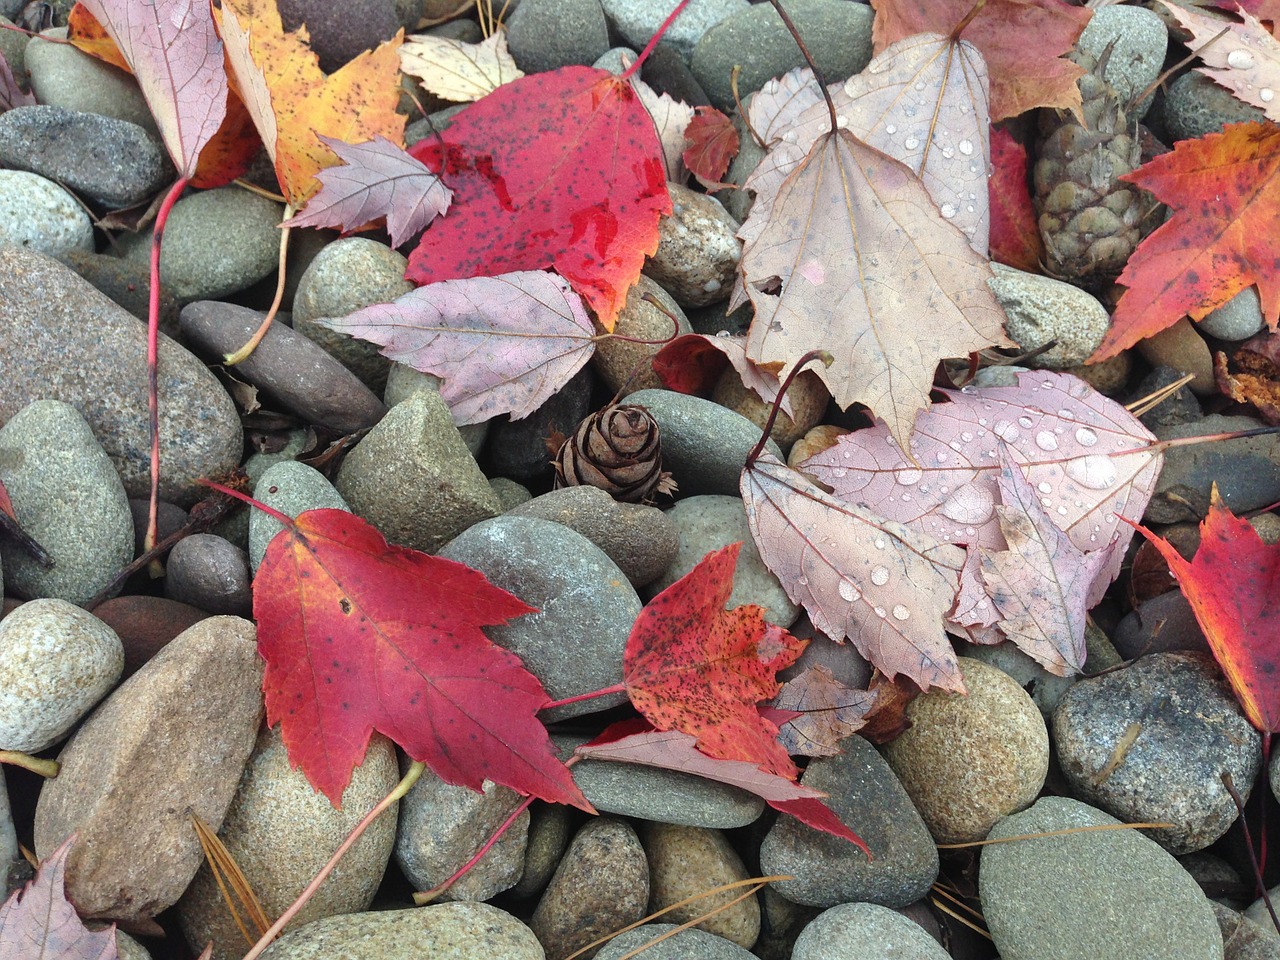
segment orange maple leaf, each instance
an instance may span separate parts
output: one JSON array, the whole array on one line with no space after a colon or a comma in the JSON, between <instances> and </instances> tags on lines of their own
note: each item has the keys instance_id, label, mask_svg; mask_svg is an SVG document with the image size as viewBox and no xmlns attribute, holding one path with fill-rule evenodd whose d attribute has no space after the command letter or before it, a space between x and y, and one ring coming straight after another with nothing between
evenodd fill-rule
<instances>
[{"instance_id":1,"label":"orange maple leaf","mask_svg":"<svg viewBox=\"0 0 1280 960\"><path fill-rule=\"evenodd\" d=\"M405 117L395 111L399 100L399 48L403 40L403 29L393 39L363 53L327 77L321 69L304 26L294 33L285 33L275 0L224 0L218 20L232 77L274 164L280 186L290 206L297 209L321 186L314 174L339 162L337 155L318 138L322 135L354 144L372 140L377 134L402 146Z\"/></svg>"},{"instance_id":2,"label":"orange maple leaf","mask_svg":"<svg viewBox=\"0 0 1280 960\"><path fill-rule=\"evenodd\" d=\"M1229 125L1223 133L1178 143L1174 149L1122 178L1147 189L1173 209L1174 215L1139 246L1117 280L1127 288L1116 306L1110 330L1090 362L1102 361L1174 324L1185 314L1198 321L1252 284L1257 286L1264 317L1273 331L1280 320L1280 240L1274 227L1280 208L1280 127L1268 122Z\"/></svg>"}]
</instances>

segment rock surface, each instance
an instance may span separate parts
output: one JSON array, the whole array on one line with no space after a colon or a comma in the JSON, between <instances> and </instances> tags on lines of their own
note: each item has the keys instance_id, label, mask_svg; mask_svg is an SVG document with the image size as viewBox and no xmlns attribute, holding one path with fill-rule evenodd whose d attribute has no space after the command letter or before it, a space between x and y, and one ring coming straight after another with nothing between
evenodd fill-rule
<instances>
[{"instance_id":1,"label":"rock surface","mask_svg":"<svg viewBox=\"0 0 1280 960\"><path fill-rule=\"evenodd\" d=\"M896 960L947 960L951 955L918 924L897 912L873 903L849 903L836 906L824 912L803 929L794 946L791 960L880 960L890 956Z\"/></svg>"}]
</instances>

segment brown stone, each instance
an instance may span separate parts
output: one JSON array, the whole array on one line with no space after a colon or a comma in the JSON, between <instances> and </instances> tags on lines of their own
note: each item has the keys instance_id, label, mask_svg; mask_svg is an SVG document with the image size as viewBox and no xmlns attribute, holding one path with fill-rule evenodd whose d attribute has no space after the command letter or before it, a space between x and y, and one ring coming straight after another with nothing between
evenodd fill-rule
<instances>
[{"instance_id":1,"label":"brown stone","mask_svg":"<svg viewBox=\"0 0 1280 960\"><path fill-rule=\"evenodd\" d=\"M168 643L195 623L207 618L211 615L195 607L162 597L131 595L112 598L98 605L92 612L115 631L124 646L125 662L123 679L127 679L135 673Z\"/></svg>"}]
</instances>

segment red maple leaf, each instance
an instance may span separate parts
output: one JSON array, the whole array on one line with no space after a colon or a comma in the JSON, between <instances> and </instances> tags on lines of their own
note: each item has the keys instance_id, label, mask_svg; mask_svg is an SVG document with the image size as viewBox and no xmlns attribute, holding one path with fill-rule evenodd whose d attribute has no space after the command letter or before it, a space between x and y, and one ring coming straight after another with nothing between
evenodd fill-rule
<instances>
[{"instance_id":1,"label":"red maple leaf","mask_svg":"<svg viewBox=\"0 0 1280 960\"><path fill-rule=\"evenodd\" d=\"M663 154L651 119L628 82L601 69L572 66L513 80L463 111L439 137L427 137L408 151L440 174L455 194L450 214L431 227L411 255L407 278L422 285L442 280L554 268L595 311L603 325L610 330L647 256L657 249L659 217L673 210L666 185Z\"/></svg>"},{"instance_id":2,"label":"red maple leaf","mask_svg":"<svg viewBox=\"0 0 1280 960\"><path fill-rule=\"evenodd\" d=\"M781 688L775 673L793 663L808 643L765 621L763 607L746 604L728 612L725 608L733 587L733 573L741 543L735 543L708 554L696 567L649 602L634 623L624 654L624 680L631 702L659 730L678 730L696 737L699 750L714 758L755 762L768 772L793 780L799 772L778 740L779 728L759 713L756 704L774 698Z\"/></svg>"},{"instance_id":3,"label":"red maple leaf","mask_svg":"<svg viewBox=\"0 0 1280 960\"><path fill-rule=\"evenodd\" d=\"M686 148L681 156L685 164L704 186L714 187L718 185L741 146L739 135L731 120L717 109L709 106L698 106L685 131Z\"/></svg>"},{"instance_id":4,"label":"red maple leaf","mask_svg":"<svg viewBox=\"0 0 1280 960\"><path fill-rule=\"evenodd\" d=\"M1280 731L1280 545L1266 545L1249 522L1232 514L1219 498L1215 484L1208 513L1201 525L1201 543L1192 560L1188 562L1174 547L1139 524L1133 524L1161 553L1190 603L1210 647L1250 722L1266 735Z\"/></svg>"},{"instance_id":5,"label":"red maple leaf","mask_svg":"<svg viewBox=\"0 0 1280 960\"><path fill-rule=\"evenodd\" d=\"M392 739L413 759L423 761L445 782L479 790L485 778L548 801L591 809L560 761L536 713L549 699L538 679L523 668L517 656L491 643L479 628L535 611L516 597L490 583L481 573L458 563L388 544L372 526L343 510L307 510L294 521L272 512L286 527L271 541L253 584L259 651L266 662L264 686L268 724L279 722L290 759L336 805L375 728Z\"/></svg>"},{"instance_id":6,"label":"red maple leaf","mask_svg":"<svg viewBox=\"0 0 1280 960\"><path fill-rule=\"evenodd\" d=\"M992 127L990 140L991 158L993 171L988 183L990 206L990 255L993 260L1028 272L1038 272L1043 255L1043 243L1028 186L1028 161L1026 148L1015 140L1003 126Z\"/></svg>"},{"instance_id":7,"label":"red maple leaf","mask_svg":"<svg viewBox=\"0 0 1280 960\"><path fill-rule=\"evenodd\" d=\"M1173 216L1140 244L1117 280L1127 288L1117 304L1108 333L1090 362L1106 359L1177 322L1185 314L1198 321L1247 287L1256 283L1264 316L1274 331L1280 318L1280 249L1274 224L1280 207L1280 128L1269 121L1228 125L1223 132L1176 144L1175 148L1122 178L1150 191L1174 211Z\"/></svg>"}]
</instances>

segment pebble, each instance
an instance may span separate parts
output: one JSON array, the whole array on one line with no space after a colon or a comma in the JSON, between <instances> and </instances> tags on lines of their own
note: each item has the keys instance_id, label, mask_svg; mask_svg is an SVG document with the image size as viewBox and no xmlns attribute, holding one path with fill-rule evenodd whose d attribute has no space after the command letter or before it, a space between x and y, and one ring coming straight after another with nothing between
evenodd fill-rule
<instances>
[{"instance_id":1,"label":"pebble","mask_svg":"<svg viewBox=\"0 0 1280 960\"><path fill-rule=\"evenodd\" d=\"M14 24L12 19L6 15L11 12L16 16L18 12L7 7L0 10L0 26L0 56L3 56L20 88L29 91L30 83L24 64L26 47L30 39L25 33L11 29ZM16 0L6 0L6 4L10 4Z\"/></svg>"},{"instance_id":2,"label":"pebble","mask_svg":"<svg viewBox=\"0 0 1280 960\"><path fill-rule=\"evenodd\" d=\"M262 675L253 623L233 617L214 617L195 624L172 642L106 700L79 729L59 755L60 776L43 784L36 810L34 831L37 856L46 857L74 830L78 835L67 864L67 894L84 917L132 920L151 918L177 901L204 859L189 815L195 811L214 831L220 828L254 743L263 713Z\"/></svg>"},{"instance_id":3,"label":"pebble","mask_svg":"<svg viewBox=\"0 0 1280 960\"><path fill-rule=\"evenodd\" d=\"M51 106L31 106L12 109L0 116L0 164L11 169L26 170L57 182L107 211L140 204L172 182L176 174L162 145L141 127L128 121Z\"/></svg>"},{"instance_id":4,"label":"pebble","mask_svg":"<svg viewBox=\"0 0 1280 960\"><path fill-rule=\"evenodd\" d=\"M252 485L256 485L266 471L276 464L284 462L296 462L298 458L309 452L316 452L317 439L313 430L304 427L285 431L281 434L274 434L272 440L282 440L284 445L276 448L274 443L270 446L264 446L255 438L253 442L254 446L259 448L249 455L241 467Z\"/></svg>"},{"instance_id":5,"label":"pebble","mask_svg":"<svg viewBox=\"0 0 1280 960\"><path fill-rule=\"evenodd\" d=\"M530 807L530 819L523 872L512 893L517 898L527 898L540 894L549 882L567 847L572 834L569 809L565 805L536 802Z\"/></svg>"},{"instance_id":6,"label":"pebble","mask_svg":"<svg viewBox=\"0 0 1280 960\"><path fill-rule=\"evenodd\" d=\"M1264 121L1266 117L1263 110L1239 100L1227 90L1197 71L1191 70L1181 75L1170 84L1164 102L1163 111L1165 124L1172 141L1196 139L1211 133L1220 133L1227 124Z\"/></svg>"},{"instance_id":7,"label":"pebble","mask_svg":"<svg viewBox=\"0 0 1280 960\"><path fill-rule=\"evenodd\" d=\"M57 400L38 400L17 411L0 430L0 480L6 488L19 524L53 557L54 566L45 568L10 539L0 541L5 587L10 594L26 598L55 597L80 605L98 594L133 557L133 523L126 492L110 459L95 438L92 429L73 405Z\"/></svg>"},{"instance_id":8,"label":"pebble","mask_svg":"<svg viewBox=\"0 0 1280 960\"><path fill-rule=\"evenodd\" d=\"M767 621L786 627L795 622L801 609L788 598L778 578L765 566L748 526L746 511L741 499L733 496L706 495L689 497L676 503L666 514L678 531L679 548L673 561L663 574L650 584L647 594L654 596L687 574L710 552L736 542L741 544L727 608L732 609L744 604L756 604L764 607Z\"/></svg>"},{"instance_id":9,"label":"pebble","mask_svg":"<svg viewBox=\"0 0 1280 960\"><path fill-rule=\"evenodd\" d=\"M0 621L0 749L36 753L55 744L115 686L123 671L124 655L121 642L111 628L91 614L61 599L36 599L23 604ZM0 862L9 862L0 850Z\"/></svg>"},{"instance_id":10,"label":"pebble","mask_svg":"<svg viewBox=\"0 0 1280 960\"><path fill-rule=\"evenodd\" d=\"M734 65L742 65L737 88L741 96L759 89L769 79L806 64L793 38L771 6L753 5L731 14L705 32L693 50L689 65L716 107L727 112L735 107L731 78ZM873 12L868 5L847 3L842 0L793 0L786 9L806 43L821 75L836 83L859 72L871 61Z\"/></svg>"},{"instance_id":11,"label":"pebble","mask_svg":"<svg viewBox=\"0 0 1280 960\"><path fill-rule=\"evenodd\" d=\"M331 74L362 53L394 37L400 25L394 0L350 0L336 5L328 0L278 0L280 18L285 31L294 31L304 24L309 34L309 47L318 56L321 70Z\"/></svg>"},{"instance_id":12,"label":"pebble","mask_svg":"<svg viewBox=\"0 0 1280 960\"><path fill-rule=\"evenodd\" d=\"M826 910L803 929L795 944L791 960L881 960L890 956L897 960L948 960L952 955L918 924L895 911L874 903L845 903Z\"/></svg>"},{"instance_id":13,"label":"pebble","mask_svg":"<svg viewBox=\"0 0 1280 960\"><path fill-rule=\"evenodd\" d=\"M364 237L347 237L327 244L311 262L302 276L294 297L292 315L295 330L317 343L339 360L375 393L381 394L386 387L391 361L382 356L377 345L330 329L315 321L324 318L339 318L370 305L391 302L415 288L404 277L408 262L405 257L385 244Z\"/></svg>"},{"instance_id":14,"label":"pebble","mask_svg":"<svg viewBox=\"0 0 1280 960\"><path fill-rule=\"evenodd\" d=\"M73 250L60 255L59 259L99 291L140 320L148 321L149 312L150 270L149 266L111 256L79 250ZM167 336L177 338L179 303L162 288L160 295L159 330Z\"/></svg>"},{"instance_id":15,"label":"pebble","mask_svg":"<svg viewBox=\"0 0 1280 960\"><path fill-rule=\"evenodd\" d=\"M999 818L1028 807L1037 797L1048 773L1049 737L1044 720L1032 699L1013 678L981 661L960 657L959 664L968 694L963 695L934 690L917 697L905 709L910 728L883 748L884 755L936 839L940 844L983 840Z\"/></svg>"},{"instance_id":16,"label":"pebble","mask_svg":"<svg viewBox=\"0 0 1280 960\"><path fill-rule=\"evenodd\" d=\"M508 49L520 69L527 74L538 73L569 65L590 65L610 48L607 23L599 0L522 0L506 20Z\"/></svg>"},{"instance_id":17,"label":"pebble","mask_svg":"<svg viewBox=\"0 0 1280 960\"><path fill-rule=\"evenodd\" d=\"M1099 677L1081 679L1067 694L1053 717L1053 739L1060 765L1075 798L1090 803L1127 822L1166 822L1173 827L1149 831L1147 835L1176 855L1202 850L1223 835L1237 818L1237 809L1219 778L1222 771L1228 771L1242 796L1248 796L1261 764L1261 737L1246 719L1211 656L1192 653L1163 653L1152 655Z\"/></svg>"},{"instance_id":18,"label":"pebble","mask_svg":"<svg viewBox=\"0 0 1280 960\"><path fill-rule=\"evenodd\" d=\"M983 847L979 877L983 913L995 946L1005 960L1093 960L1100 957L1140 957L1146 960L1223 960L1222 940L1212 909L1200 888L1175 859L1141 831L1122 829L1072 833ZM1120 825L1116 819L1084 803L1065 797L1044 797L1026 811L1004 818L990 833L994 839L1098 825Z\"/></svg>"},{"instance_id":19,"label":"pebble","mask_svg":"<svg viewBox=\"0 0 1280 960\"><path fill-rule=\"evenodd\" d=\"M792 406L794 417L779 409L769 436L785 451L789 451L793 444L819 423L826 411L831 397L826 387L816 373L806 370L798 375L785 393ZM772 405L744 385L738 373L732 366L727 366L714 387L711 400L745 417L763 429L772 411Z\"/></svg>"},{"instance_id":20,"label":"pebble","mask_svg":"<svg viewBox=\"0 0 1280 960\"><path fill-rule=\"evenodd\" d=\"M421 393L395 406L348 454L333 484L355 513L376 526L391 543L432 553L474 524L498 514L501 505L463 442L444 402L436 395Z\"/></svg>"},{"instance_id":21,"label":"pebble","mask_svg":"<svg viewBox=\"0 0 1280 960\"><path fill-rule=\"evenodd\" d=\"M1077 676L1063 677L1050 673L1039 663L1010 641L993 644L973 644L956 641L957 652L962 656L981 661L1013 678L1028 693L1047 722L1060 700L1076 681ZM1086 658L1087 668L1091 673L1096 672L1096 666Z\"/></svg>"},{"instance_id":22,"label":"pebble","mask_svg":"<svg viewBox=\"0 0 1280 960\"><path fill-rule=\"evenodd\" d=\"M1201 420L1204 414L1199 401L1189 387L1184 385L1138 418L1148 429L1154 431L1161 427ZM1137 401L1166 387L1182 378L1182 372L1171 367L1162 365L1154 367L1140 382L1126 399L1127 404Z\"/></svg>"},{"instance_id":23,"label":"pebble","mask_svg":"<svg viewBox=\"0 0 1280 960\"><path fill-rule=\"evenodd\" d=\"M1069 367L1065 371L1083 380L1099 392L1109 397L1117 397L1130 384L1133 367L1133 357L1130 351L1126 350L1096 364L1085 364Z\"/></svg>"},{"instance_id":24,"label":"pebble","mask_svg":"<svg viewBox=\"0 0 1280 960\"><path fill-rule=\"evenodd\" d=\"M1084 363L1101 344L1110 326L1110 317L1101 303L1086 292L1070 284L1047 277L1028 273L1002 264L992 263L993 276L987 283L1007 315L1006 332L1022 351L1029 352L1053 340L1058 341L1054 347L1026 361L1031 367L1060 370Z\"/></svg>"},{"instance_id":25,"label":"pebble","mask_svg":"<svg viewBox=\"0 0 1280 960\"><path fill-rule=\"evenodd\" d=\"M64 42L67 32L65 28L56 28L32 38L25 48L24 63L36 99L40 104L129 121L158 136L158 131L150 110L136 81L131 75L91 56Z\"/></svg>"},{"instance_id":26,"label":"pebble","mask_svg":"<svg viewBox=\"0 0 1280 960\"><path fill-rule=\"evenodd\" d=\"M603 54L591 65L595 68L605 70L619 77L638 57L637 51L625 46L618 46L608 50Z\"/></svg>"},{"instance_id":27,"label":"pebble","mask_svg":"<svg viewBox=\"0 0 1280 960\"><path fill-rule=\"evenodd\" d=\"M660 94L664 93L693 107L709 105L709 99L687 65L687 56L683 54L670 43L664 40L654 47L648 58L641 66L641 78ZM696 9L697 3L685 10Z\"/></svg>"},{"instance_id":28,"label":"pebble","mask_svg":"<svg viewBox=\"0 0 1280 960\"><path fill-rule=\"evenodd\" d=\"M56 257L73 250L92 251L94 244L92 224L88 216L72 194L54 182L36 174L20 170L0 170L0 243Z\"/></svg>"},{"instance_id":29,"label":"pebble","mask_svg":"<svg viewBox=\"0 0 1280 960\"><path fill-rule=\"evenodd\" d=\"M788 453L787 465L797 470L804 461L836 444L839 437L850 432L849 429L833 425L819 424L808 431L794 443Z\"/></svg>"},{"instance_id":30,"label":"pebble","mask_svg":"<svg viewBox=\"0 0 1280 960\"><path fill-rule=\"evenodd\" d=\"M544 951L529 928L510 914L488 904L459 902L410 909L355 913L325 918L286 934L262 954L262 960L393 960L473 960L482 956L486 960L544 960Z\"/></svg>"},{"instance_id":31,"label":"pebble","mask_svg":"<svg viewBox=\"0 0 1280 960\"><path fill-rule=\"evenodd\" d=\"M95 607L92 613L114 631L119 638L124 650L124 668L121 679L128 679L172 640L194 624L211 616L207 612L163 597L140 595L126 595L107 600Z\"/></svg>"},{"instance_id":32,"label":"pebble","mask_svg":"<svg viewBox=\"0 0 1280 960\"><path fill-rule=\"evenodd\" d=\"M507 515L543 518L559 523L581 534L602 550L622 571L637 590L656 579L676 560L680 545L680 533L670 515L652 506L619 502L602 489L583 485L554 490L509 509Z\"/></svg>"},{"instance_id":33,"label":"pebble","mask_svg":"<svg viewBox=\"0 0 1280 960\"><path fill-rule=\"evenodd\" d=\"M1265 926L1219 903L1211 902L1211 906L1218 921L1224 944L1225 960L1280 960L1280 937L1269 915L1264 918Z\"/></svg>"},{"instance_id":34,"label":"pebble","mask_svg":"<svg viewBox=\"0 0 1280 960\"><path fill-rule=\"evenodd\" d=\"M9 865L19 857L19 848L7 790L4 780L0 777L0 866L7 874Z\"/></svg>"},{"instance_id":35,"label":"pebble","mask_svg":"<svg viewBox=\"0 0 1280 960\"><path fill-rule=\"evenodd\" d=\"M1212 311L1197 324L1202 332L1226 341L1242 341L1261 332L1266 323L1261 310L1257 289L1252 286L1245 288L1223 305Z\"/></svg>"},{"instance_id":36,"label":"pebble","mask_svg":"<svg viewBox=\"0 0 1280 960\"><path fill-rule=\"evenodd\" d=\"M1138 342L1135 349L1152 367L1165 366L1172 368L1182 374L1190 373L1195 376L1188 386L1195 393L1202 396L1214 396L1218 393L1214 371L1212 357L1208 346L1188 318L1184 316L1167 328Z\"/></svg>"},{"instance_id":37,"label":"pebble","mask_svg":"<svg viewBox=\"0 0 1280 960\"><path fill-rule=\"evenodd\" d=\"M698 41L709 29L728 17L749 7L748 0L693 0L671 24L663 35L661 42L688 59ZM618 34L636 49L643 49L662 25L669 11L661 5L645 0L601 0L604 13Z\"/></svg>"},{"instance_id":38,"label":"pebble","mask_svg":"<svg viewBox=\"0 0 1280 960\"><path fill-rule=\"evenodd\" d=\"M486 628L486 635L495 643L516 654L543 685L551 699L562 699L616 685L622 680L622 653L642 603L623 573L606 554L579 533L552 521L531 517L503 516L475 524L445 545L438 555L482 571L494 585L511 592L539 612L517 617L506 624ZM543 719L558 720L590 713L627 701L624 692L544 710Z\"/></svg>"},{"instance_id":39,"label":"pebble","mask_svg":"<svg viewBox=\"0 0 1280 960\"><path fill-rule=\"evenodd\" d=\"M619 313L614 331L618 336L653 342L637 343L615 338L599 340L590 363L611 392L621 392L624 396L642 390L661 387L661 382L648 361L663 347L666 340L694 332L679 305L656 281L642 274L629 290L625 304ZM647 295L655 299L662 308L642 299Z\"/></svg>"},{"instance_id":40,"label":"pebble","mask_svg":"<svg viewBox=\"0 0 1280 960\"><path fill-rule=\"evenodd\" d=\"M318 509L335 509L351 512L347 503L323 474L308 465L293 461L285 461L269 467L254 487L253 496L260 502L294 519L307 510ZM264 511L253 508L249 515L249 543L248 556L251 569L256 572L271 541L284 526Z\"/></svg>"},{"instance_id":41,"label":"pebble","mask_svg":"<svg viewBox=\"0 0 1280 960\"><path fill-rule=\"evenodd\" d=\"M1115 6L1098 9L1089 21L1076 43L1077 48L1099 59L1110 46L1111 52L1102 76L1116 91L1122 103L1130 104L1153 84L1163 68L1168 45L1168 31L1160 17L1147 8ZM1137 107L1126 110L1129 120L1140 120L1154 100L1154 94L1149 94Z\"/></svg>"},{"instance_id":42,"label":"pebble","mask_svg":"<svg viewBox=\"0 0 1280 960\"><path fill-rule=\"evenodd\" d=\"M1211 440L1200 444L1171 448L1165 451L1163 468L1144 516L1147 523L1173 523L1188 520L1202 520L1207 513L1211 488L1215 482L1225 504L1237 515L1265 507L1280 500L1280 437L1269 435L1228 440ZM1206 436L1222 432L1255 429L1264 425L1252 417L1213 414L1193 423L1164 427L1154 432L1160 440L1197 436Z\"/></svg>"},{"instance_id":43,"label":"pebble","mask_svg":"<svg viewBox=\"0 0 1280 960\"><path fill-rule=\"evenodd\" d=\"M421 372L403 363L393 362L387 376L383 399L388 409L417 392L427 391L439 394L442 379L433 375ZM468 449L474 457L479 457L488 434L490 421L473 424L459 425L458 429Z\"/></svg>"},{"instance_id":44,"label":"pebble","mask_svg":"<svg viewBox=\"0 0 1280 960\"><path fill-rule=\"evenodd\" d=\"M426 891L447 880L485 844L522 801L522 796L509 788L485 780L482 793L466 787L449 785L428 769L401 801L400 820L395 843L395 860L415 890ZM465 875L440 895L445 900L486 901L517 884L524 868L530 815L525 809L489 851Z\"/></svg>"},{"instance_id":45,"label":"pebble","mask_svg":"<svg viewBox=\"0 0 1280 960\"><path fill-rule=\"evenodd\" d=\"M1280 933L1273 933L1275 929L1265 902L1260 896L1242 913L1243 917L1261 928L1264 934L1275 943L1280 944ZM1280 884L1268 889L1268 897L1271 901L1273 908L1280 910Z\"/></svg>"},{"instance_id":46,"label":"pebble","mask_svg":"<svg viewBox=\"0 0 1280 960\"><path fill-rule=\"evenodd\" d=\"M529 921L530 927L544 947L548 960L562 960L580 948L644 917L649 897L649 870L644 851L633 829L626 822L610 817L600 817L585 824L576 834Z\"/></svg>"},{"instance_id":47,"label":"pebble","mask_svg":"<svg viewBox=\"0 0 1280 960\"><path fill-rule=\"evenodd\" d=\"M252 577L246 552L218 535L197 533L184 538L170 552L166 565L165 594L169 598L215 614L224 614L251 618L253 602L251 583Z\"/></svg>"},{"instance_id":48,"label":"pebble","mask_svg":"<svg viewBox=\"0 0 1280 960\"><path fill-rule=\"evenodd\" d=\"M339 433L352 433L378 423L387 410L374 393L326 351L275 319L265 337L249 357L234 367L236 376L255 386L286 409L310 423L325 426ZM212 361L220 363L224 355L240 348L258 328L266 314L217 300L200 300L183 307L180 316L181 333L189 344Z\"/></svg>"},{"instance_id":49,"label":"pebble","mask_svg":"<svg viewBox=\"0 0 1280 960\"><path fill-rule=\"evenodd\" d=\"M569 436L576 430L580 422L593 411L592 393L595 380L589 365L575 374L564 387L528 417L514 421L502 416L492 421L481 460L490 475L507 477L522 483L545 482L551 475L552 454L548 451L547 438L557 433Z\"/></svg>"},{"instance_id":50,"label":"pebble","mask_svg":"<svg viewBox=\"0 0 1280 960\"><path fill-rule=\"evenodd\" d=\"M671 923L650 923L622 933L612 939L595 954L596 960L620 960L631 955L637 948L645 947L640 955L646 960L756 960L753 953L728 940L696 928L689 928L675 933L649 947L644 946L676 930L679 925Z\"/></svg>"},{"instance_id":51,"label":"pebble","mask_svg":"<svg viewBox=\"0 0 1280 960\"><path fill-rule=\"evenodd\" d=\"M261 730L218 835L254 892L266 916L275 919L287 909L367 812L394 788L400 777L394 743L374 732L362 764L355 767L338 809L312 787L302 772L291 766L278 727ZM286 933L322 917L368 910L390 859L396 835L397 805L380 814L286 929ZM213 960L239 960L246 948L244 938L233 922L211 870L205 862L177 905L178 920L193 954L213 940Z\"/></svg>"},{"instance_id":52,"label":"pebble","mask_svg":"<svg viewBox=\"0 0 1280 960\"><path fill-rule=\"evenodd\" d=\"M764 801L756 795L734 786L678 771L632 764L587 759L579 761L571 769L576 784L590 803L600 811L633 818L716 829L731 829L745 826L757 820L765 808ZM578 745L587 742L587 737L572 738L557 736L552 739L566 759Z\"/></svg>"},{"instance_id":53,"label":"pebble","mask_svg":"<svg viewBox=\"0 0 1280 960\"><path fill-rule=\"evenodd\" d=\"M1185 596L1178 590L1172 590L1143 602L1139 608L1125 615L1115 629L1114 638L1116 649L1125 659L1134 660L1149 654L1185 650L1209 653L1208 643Z\"/></svg>"},{"instance_id":54,"label":"pebble","mask_svg":"<svg viewBox=\"0 0 1280 960\"><path fill-rule=\"evenodd\" d=\"M282 205L236 186L188 193L172 207L163 236L160 267L161 287L180 301L216 300L244 290L273 273L278 267ZM152 232L120 234L116 243L126 259L149 264Z\"/></svg>"},{"instance_id":55,"label":"pebble","mask_svg":"<svg viewBox=\"0 0 1280 960\"><path fill-rule=\"evenodd\" d=\"M508 478L502 477L496 477L489 480L490 485L498 499L502 513L508 513L532 499L532 495L528 488Z\"/></svg>"},{"instance_id":56,"label":"pebble","mask_svg":"<svg viewBox=\"0 0 1280 960\"><path fill-rule=\"evenodd\" d=\"M739 495L739 480L748 455L760 438L760 429L748 419L712 401L667 390L643 390L628 396L628 403L646 407L659 425L663 448L663 467L674 475L680 497L690 497L702 494ZM764 449L780 460L786 460L777 445L770 439Z\"/></svg>"},{"instance_id":57,"label":"pebble","mask_svg":"<svg viewBox=\"0 0 1280 960\"><path fill-rule=\"evenodd\" d=\"M851 842L816 830L789 816L780 816L764 838L760 850L760 868L765 875L788 874L794 878L775 883L776 892L794 903L825 908L852 901L874 902L890 907L902 907L922 897L937 877L939 867L938 852L922 818L888 764L868 741L856 735L843 741L844 754L812 760L799 782L829 794L823 802L869 847L871 860Z\"/></svg>"},{"instance_id":58,"label":"pebble","mask_svg":"<svg viewBox=\"0 0 1280 960\"><path fill-rule=\"evenodd\" d=\"M745 880L750 876L738 854L722 832L702 828L648 822L640 833L650 869L650 913L672 907L663 918L677 924L694 921L721 907L720 912L697 923L697 928L716 935L748 949L755 943L760 931L760 909L757 897L753 895L730 906L725 905L746 891L740 887L708 897L699 895L715 888ZM682 906L675 905L694 897L694 901Z\"/></svg>"},{"instance_id":59,"label":"pebble","mask_svg":"<svg viewBox=\"0 0 1280 960\"><path fill-rule=\"evenodd\" d=\"M644 274L656 282L682 307L699 307L726 299L732 287L742 248L736 236L738 225L717 199L676 183L669 183L668 187L674 210L659 220L659 240L657 249L644 265Z\"/></svg>"}]
</instances>

